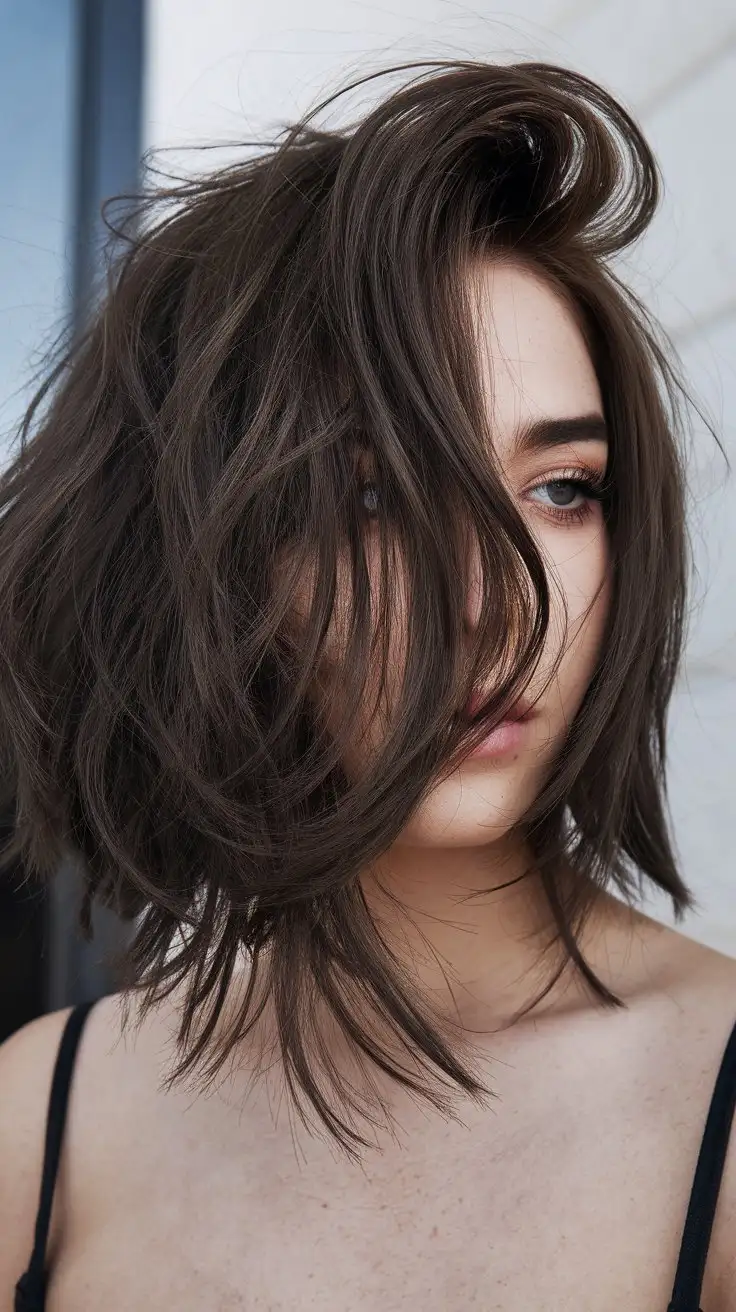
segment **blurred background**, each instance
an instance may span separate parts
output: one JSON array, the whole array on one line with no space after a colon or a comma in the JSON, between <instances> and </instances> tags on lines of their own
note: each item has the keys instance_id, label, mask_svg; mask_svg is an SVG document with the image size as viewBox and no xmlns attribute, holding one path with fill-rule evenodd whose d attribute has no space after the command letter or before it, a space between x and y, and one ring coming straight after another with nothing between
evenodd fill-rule
<instances>
[{"instance_id":1,"label":"blurred background","mask_svg":"<svg viewBox=\"0 0 736 1312\"><path fill-rule=\"evenodd\" d=\"M307 25L301 0L250 0L27 0L0 0L0 463L7 458L18 423L34 389L31 377L43 351L66 323L70 333L82 322L100 266L102 200L139 186L142 151L165 149L154 161L162 170L208 170L242 157L238 141L272 137L285 125L356 77L414 59L539 59L563 64L593 76L619 97L641 123L662 167L666 191L660 214L636 250L618 264L622 273L662 321L682 359L692 391L736 466L736 150L736 11L731 0L518 0L499 10L484 1L473 10L440 0L392 0L391 8L361 0L310 0ZM700 906L680 930L736 958L736 880L731 829L736 788L736 483L704 423L692 413L691 532L697 569L688 650L670 719L670 804L682 868ZM109 912L96 912L94 942L84 945L75 927L80 891L71 870L61 869L49 890L38 890L19 868L0 878L0 1040L41 1013L111 993L116 986L105 958L131 932ZM410 75L388 74L347 95L315 122L331 127L346 126ZM666 900L651 895L643 910L669 924L674 923ZM188 152L187 147L212 142L218 149ZM8 829L13 817L0 815L0 829ZM123 210L117 201L111 215L117 224Z\"/></svg>"}]
</instances>

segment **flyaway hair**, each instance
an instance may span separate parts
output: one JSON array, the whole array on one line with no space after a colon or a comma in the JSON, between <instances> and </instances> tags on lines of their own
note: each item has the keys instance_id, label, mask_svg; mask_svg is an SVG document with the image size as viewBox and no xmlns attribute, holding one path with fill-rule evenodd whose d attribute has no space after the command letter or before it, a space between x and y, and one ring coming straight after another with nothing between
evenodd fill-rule
<instances>
[{"instance_id":1,"label":"flyaway hair","mask_svg":"<svg viewBox=\"0 0 736 1312\"><path fill-rule=\"evenodd\" d=\"M203 1085L213 1080L271 998L286 1079L351 1158L368 1145L354 1114L371 1120L371 1106L335 1079L314 1024L317 1002L361 1056L445 1112L454 1088L476 1099L492 1095L463 1060L463 1036L450 1037L377 932L357 878L397 839L433 783L451 772L526 685L541 655L551 610L544 560L497 467L479 377L473 277L490 259L525 259L576 309L600 384L610 445L605 514L613 567L613 595L599 664L545 786L522 823L558 929L556 975L570 962L606 1006L624 1005L592 974L576 943L599 890L611 886L632 902L646 880L669 895L678 920L697 904L678 871L669 828L664 767L667 710L682 653L689 565L685 509L684 390L664 336L611 264L649 225L661 193L657 164L639 127L614 97L585 77L552 64L422 61L422 69L348 131L316 130L308 117L231 167L142 191L120 231L125 249L109 267L107 291L74 341L48 362L0 485L0 798L15 827L2 852L4 869L20 858L28 877L50 881L64 859L80 866L86 887L79 925L87 937L94 900L140 921L118 964L122 989L141 998L141 1015L185 981L187 992L171 1085L196 1071ZM340 763L372 670L387 678L395 570L404 569L411 606L399 697L385 741L361 779L350 779ZM348 562L351 583L338 729L329 735L309 692L335 609L337 561ZM356 452L370 452L382 489L380 588L371 597ZM482 611L470 648L462 621L468 540L476 540L482 567ZM230 1028L214 1032L237 961L253 962L249 991ZM478 684L497 689L470 728L456 712ZM585 877L572 900L562 896L559 874L565 862ZM294 600L305 577L311 578L311 604L294 630ZM415 1074L395 1058L410 1053Z\"/></svg>"}]
</instances>

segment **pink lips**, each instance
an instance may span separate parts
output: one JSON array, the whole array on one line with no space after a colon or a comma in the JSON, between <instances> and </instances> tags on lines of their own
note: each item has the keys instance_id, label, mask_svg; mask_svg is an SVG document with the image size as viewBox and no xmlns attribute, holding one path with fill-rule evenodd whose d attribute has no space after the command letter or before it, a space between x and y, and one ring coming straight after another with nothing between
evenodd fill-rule
<instances>
[{"instance_id":1,"label":"pink lips","mask_svg":"<svg viewBox=\"0 0 736 1312\"><path fill-rule=\"evenodd\" d=\"M522 745L528 725L534 714L523 699L519 699L507 716L469 755L469 759L497 757L512 751ZM466 710L469 715L474 714L485 698L479 694L474 694L469 701Z\"/></svg>"}]
</instances>

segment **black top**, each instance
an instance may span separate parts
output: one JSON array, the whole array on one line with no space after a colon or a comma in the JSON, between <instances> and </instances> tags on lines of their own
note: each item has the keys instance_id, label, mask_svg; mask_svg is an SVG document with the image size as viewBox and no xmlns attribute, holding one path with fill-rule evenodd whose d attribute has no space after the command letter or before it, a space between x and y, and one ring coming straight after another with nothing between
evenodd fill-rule
<instances>
[{"instance_id":1,"label":"black top","mask_svg":"<svg viewBox=\"0 0 736 1312\"><path fill-rule=\"evenodd\" d=\"M701 1312L699 1302L708 1249L736 1102L736 1028L734 1024L719 1070L706 1123L684 1226L672 1296L666 1312ZM34 1245L28 1269L16 1283L14 1312L44 1312L47 1277L45 1254L55 1180L58 1166L73 1065L82 1029L93 1003L85 1003L73 1008L62 1035L51 1087L39 1206L36 1220Z\"/></svg>"}]
</instances>

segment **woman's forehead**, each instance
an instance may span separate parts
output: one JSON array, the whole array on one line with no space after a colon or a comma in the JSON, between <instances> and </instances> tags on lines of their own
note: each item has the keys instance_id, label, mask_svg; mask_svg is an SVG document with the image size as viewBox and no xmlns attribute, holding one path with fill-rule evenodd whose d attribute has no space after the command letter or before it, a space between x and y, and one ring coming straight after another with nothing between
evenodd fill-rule
<instances>
[{"instance_id":1,"label":"woman's forehead","mask_svg":"<svg viewBox=\"0 0 736 1312\"><path fill-rule=\"evenodd\" d=\"M574 312L546 281L527 266L507 261L487 265L478 284L477 306L480 380L488 411L489 427L496 449L511 456L516 449L519 432L534 423L602 412L602 399L596 373Z\"/></svg>"}]
</instances>

